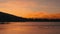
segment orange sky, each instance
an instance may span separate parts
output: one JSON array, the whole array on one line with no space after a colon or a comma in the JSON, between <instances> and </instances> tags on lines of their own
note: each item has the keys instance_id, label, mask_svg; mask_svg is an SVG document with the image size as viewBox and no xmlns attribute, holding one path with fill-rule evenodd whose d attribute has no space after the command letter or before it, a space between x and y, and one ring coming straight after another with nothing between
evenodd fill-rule
<instances>
[{"instance_id":1,"label":"orange sky","mask_svg":"<svg viewBox=\"0 0 60 34\"><path fill-rule=\"evenodd\" d=\"M24 17L31 18L46 18L51 19L49 18L55 19L56 18L60 19L60 13L52 14L51 14L44 12L35 12L34 14L32 13L29 14Z\"/></svg>"},{"instance_id":2,"label":"orange sky","mask_svg":"<svg viewBox=\"0 0 60 34\"><path fill-rule=\"evenodd\" d=\"M18 16L29 18L50 18L54 17L55 18L60 18L60 15L59 14L57 15L55 14L59 13L60 13L60 8L59 10L60 7L58 2L57 3L54 1L55 2L51 1L53 2L49 1L48 2L45 0L41 1L43 0L34 0L36 1L32 0L31 1L29 0L0 0L0 11L11 14ZM47 3L48 3L48 4L47 5ZM52 14L52 15L51 16L51 14ZM49 16L50 17L48 17L48 16ZM57 1L58 1L58 0L57 0Z\"/></svg>"}]
</instances>

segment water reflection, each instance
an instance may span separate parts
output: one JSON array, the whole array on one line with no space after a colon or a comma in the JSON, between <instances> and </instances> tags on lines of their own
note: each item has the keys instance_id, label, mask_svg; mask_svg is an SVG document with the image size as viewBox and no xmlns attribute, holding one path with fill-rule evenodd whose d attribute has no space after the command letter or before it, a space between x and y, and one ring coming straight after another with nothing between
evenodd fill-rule
<instances>
[{"instance_id":1,"label":"water reflection","mask_svg":"<svg viewBox=\"0 0 60 34\"><path fill-rule=\"evenodd\" d=\"M60 28L59 23L57 24L52 24L53 25L55 26L51 26L52 25L49 23L45 22L47 23L43 23L31 22L23 22L25 23L21 22L20 23L18 22L10 22L10 24L0 24L0 34L60 34ZM49 26L47 26L48 24ZM57 25L58 25L58 26L57 27Z\"/></svg>"}]
</instances>

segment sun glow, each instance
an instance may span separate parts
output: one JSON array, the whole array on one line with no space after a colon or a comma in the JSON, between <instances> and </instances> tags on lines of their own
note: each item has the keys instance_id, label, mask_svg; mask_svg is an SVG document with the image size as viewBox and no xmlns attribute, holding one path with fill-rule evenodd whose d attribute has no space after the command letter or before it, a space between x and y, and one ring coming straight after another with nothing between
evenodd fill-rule
<instances>
[{"instance_id":1,"label":"sun glow","mask_svg":"<svg viewBox=\"0 0 60 34\"><path fill-rule=\"evenodd\" d=\"M19 0L5 0L7 1L3 1L1 2L0 0L0 11L14 15L21 17L30 18L60 18L60 14L56 14L57 13L56 12L60 13L60 11L57 5L56 7L54 3L53 5L53 2L46 2L50 4L47 5L45 0L43 1L45 2L42 1L41 3L41 0L35 0L37 1L32 0L34 1L30 0L32 1L26 0L28 1L24 0L26 1L22 0L17 1ZM52 13L56 13L54 14L50 14ZM56 10L55 11L55 9L56 9ZM57 11L57 9L58 9L58 10Z\"/></svg>"}]
</instances>

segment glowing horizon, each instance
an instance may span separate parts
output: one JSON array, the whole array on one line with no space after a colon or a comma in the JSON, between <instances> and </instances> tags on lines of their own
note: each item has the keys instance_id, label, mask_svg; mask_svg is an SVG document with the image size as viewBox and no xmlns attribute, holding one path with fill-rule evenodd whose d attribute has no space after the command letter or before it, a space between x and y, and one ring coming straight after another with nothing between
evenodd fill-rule
<instances>
[{"instance_id":1,"label":"glowing horizon","mask_svg":"<svg viewBox=\"0 0 60 34\"><path fill-rule=\"evenodd\" d=\"M34 17L32 18L43 18L41 17L47 18L46 17L46 15L51 16L53 15L54 14L56 18L58 18L60 17L56 15L56 14L60 13L60 1L59 3L60 0L0 0L0 11L4 12L15 15L20 17L20 16L28 18ZM52 15L50 15L51 13ZM58 17L56 17L56 16L57 16ZM51 18L52 18L53 17L51 17ZM45 17L44 17L44 16L45 16Z\"/></svg>"}]
</instances>

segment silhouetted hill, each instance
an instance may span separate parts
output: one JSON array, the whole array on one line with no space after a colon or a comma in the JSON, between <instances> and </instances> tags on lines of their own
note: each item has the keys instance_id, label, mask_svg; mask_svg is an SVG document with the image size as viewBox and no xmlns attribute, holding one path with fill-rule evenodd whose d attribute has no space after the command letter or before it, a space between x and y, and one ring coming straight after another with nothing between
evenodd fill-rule
<instances>
[{"instance_id":1,"label":"silhouetted hill","mask_svg":"<svg viewBox=\"0 0 60 34\"><path fill-rule=\"evenodd\" d=\"M6 13L0 12L0 22L18 22L26 20L25 19L21 17L17 17L17 16Z\"/></svg>"},{"instance_id":2,"label":"silhouetted hill","mask_svg":"<svg viewBox=\"0 0 60 34\"><path fill-rule=\"evenodd\" d=\"M20 17L13 15L6 13L0 12L0 20L1 24L3 22L60 22L60 19L54 19L42 18L26 18Z\"/></svg>"}]
</instances>

